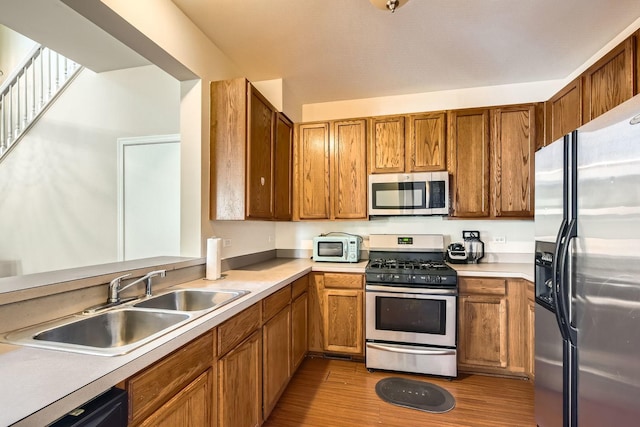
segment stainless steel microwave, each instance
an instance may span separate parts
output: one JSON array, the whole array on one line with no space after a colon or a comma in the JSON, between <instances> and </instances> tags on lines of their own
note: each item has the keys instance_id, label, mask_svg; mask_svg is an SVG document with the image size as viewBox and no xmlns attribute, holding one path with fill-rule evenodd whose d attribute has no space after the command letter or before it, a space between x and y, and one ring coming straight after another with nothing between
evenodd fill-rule
<instances>
[{"instance_id":1,"label":"stainless steel microwave","mask_svg":"<svg viewBox=\"0 0 640 427\"><path fill-rule=\"evenodd\" d=\"M313 238L313 261L336 262L350 262L354 263L359 261L361 236L353 235L326 235Z\"/></svg>"},{"instance_id":2,"label":"stainless steel microwave","mask_svg":"<svg viewBox=\"0 0 640 427\"><path fill-rule=\"evenodd\" d=\"M384 174L368 175L368 212L370 216L426 215L449 215L449 179L447 171L410 173L400 174Z\"/></svg>"}]
</instances>

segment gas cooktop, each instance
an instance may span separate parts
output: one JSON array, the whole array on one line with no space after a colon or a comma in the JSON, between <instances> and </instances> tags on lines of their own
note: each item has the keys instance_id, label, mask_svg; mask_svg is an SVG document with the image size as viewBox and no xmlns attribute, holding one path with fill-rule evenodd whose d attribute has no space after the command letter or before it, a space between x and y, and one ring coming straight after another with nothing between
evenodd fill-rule
<instances>
[{"instance_id":1,"label":"gas cooktop","mask_svg":"<svg viewBox=\"0 0 640 427\"><path fill-rule=\"evenodd\" d=\"M444 262L444 246L443 237L439 235L371 235L370 240L370 260L365 270L367 283L392 286L396 285L419 287L457 287L457 272Z\"/></svg>"}]
</instances>

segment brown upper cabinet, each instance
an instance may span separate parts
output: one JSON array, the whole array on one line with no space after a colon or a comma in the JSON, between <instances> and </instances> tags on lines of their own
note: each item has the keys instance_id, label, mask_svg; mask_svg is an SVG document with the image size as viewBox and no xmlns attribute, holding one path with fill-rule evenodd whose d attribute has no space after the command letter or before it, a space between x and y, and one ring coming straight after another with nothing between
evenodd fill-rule
<instances>
[{"instance_id":1,"label":"brown upper cabinet","mask_svg":"<svg viewBox=\"0 0 640 427\"><path fill-rule=\"evenodd\" d=\"M295 196L297 203L297 219L361 219L367 217L366 200L367 191L366 158L366 121L362 119L355 119L297 125L296 169L296 179Z\"/></svg>"},{"instance_id":2,"label":"brown upper cabinet","mask_svg":"<svg viewBox=\"0 0 640 427\"><path fill-rule=\"evenodd\" d=\"M291 220L292 133L292 123L283 114L276 112L275 108L244 78L211 83L211 95L210 204L210 219L217 220L268 219Z\"/></svg>"},{"instance_id":3,"label":"brown upper cabinet","mask_svg":"<svg viewBox=\"0 0 640 427\"><path fill-rule=\"evenodd\" d=\"M408 116L408 123L406 135L407 150L406 163L406 172L439 171L446 170L446 112L434 112Z\"/></svg>"},{"instance_id":4,"label":"brown upper cabinet","mask_svg":"<svg viewBox=\"0 0 640 427\"><path fill-rule=\"evenodd\" d=\"M542 120L537 118L542 116L542 104L525 104L483 109L455 110L449 112L448 148L449 152L449 171L451 175L452 215L458 217L533 217L534 154L536 143L543 133Z\"/></svg>"},{"instance_id":5,"label":"brown upper cabinet","mask_svg":"<svg viewBox=\"0 0 640 427\"><path fill-rule=\"evenodd\" d=\"M489 121L489 109L471 109L450 111L448 119L449 127L448 137L449 159L449 171L452 176L451 191L453 216L462 217L484 217L489 216Z\"/></svg>"},{"instance_id":6,"label":"brown upper cabinet","mask_svg":"<svg viewBox=\"0 0 640 427\"><path fill-rule=\"evenodd\" d=\"M538 129L542 121L535 118L541 116L542 104L528 104L524 105L508 106L491 110L491 162L490 171L492 192L491 197L492 217L533 217L533 208L534 152L538 137L542 132Z\"/></svg>"},{"instance_id":7,"label":"brown upper cabinet","mask_svg":"<svg viewBox=\"0 0 640 427\"><path fill-rule=\"evenodd\" d=\"M583 122L585 123L599 116L632 97L635 93L635 79L636 75L634 71L635 45L635 37L631 36L608 53L583 73Z\"/></svg>"},{"instance_id":8,"label":"brown upper cabinet","mask_svg":"<svg viewBox=\"0 0 640 427\"><path fill-rule=\"evenodd\" d=\"M560 138L564 135L576 129L582 125L582 79L578 77L562 89L545 103L546 127L546 134L545 138L538 138L539 143L537 144L536 149L549 144Z\"/></svg>"},{"instance_id":9,"label":"brown upper cabinet","mask_svg":"<svg viewBox=\"0 0 640 427\"><path fill-rule=\"evenodd\" d=\"M405 116L386 116L384 117L376 117L369 119L369 133L370 137L369 142L369 163L370 173L397 173L405 171Z\"/></svg>"},{"instance_id":10,"label":"brown upper cabinet","mask_svg":"<svg viewBox=\"0 0 640 427\"><path fill-rule=\"evenodd\" d=\"M296 125L296 139L297 143L295 160L296 182L294 193L297 201L298 215L299 219L326 219L330 217L329 178L329 122Z\"/></svg>"},{"instance_id":11,"label":"brown upper cabinet","mask_svg":"<svg viewBox=\"0 0 640 427\"><path fill-rule=\"evenodd\" d=\"M376 117L369 119L369 163L370 173L394 173L445 170L446 148L446 112L434 112L432 113L415 114L404 116L396 116Z\"/></svg>"},{"instance_id":12,"label":"brown upper cabinet","mask_svg":"<svg viewBox=\"0 0 640 427\"><path fill-rule=\"evenodd\" d=\"M292 196L293 158L293 123L283 114L278 112L276 116L274 147L274 202L273 217L277 220L291 220L293 212Z\"/></svg>"}]
</instances>

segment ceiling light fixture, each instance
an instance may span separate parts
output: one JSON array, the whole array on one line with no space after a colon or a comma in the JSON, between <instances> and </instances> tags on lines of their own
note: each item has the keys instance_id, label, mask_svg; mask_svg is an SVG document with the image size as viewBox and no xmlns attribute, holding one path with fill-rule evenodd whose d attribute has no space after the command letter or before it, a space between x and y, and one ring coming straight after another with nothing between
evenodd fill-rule
<instances>
[{"instance_id":1,"label":"ceiling light fixture","mask_svg":"<svg viewBox=\"0 0 640 427\"><path fill-rule=\"evenodd\" d=\"M383 10L390 10L393 14L396 9L404 5L409 0L370 0L371 4L377 8Z\"/></svg>"}]
</instances>

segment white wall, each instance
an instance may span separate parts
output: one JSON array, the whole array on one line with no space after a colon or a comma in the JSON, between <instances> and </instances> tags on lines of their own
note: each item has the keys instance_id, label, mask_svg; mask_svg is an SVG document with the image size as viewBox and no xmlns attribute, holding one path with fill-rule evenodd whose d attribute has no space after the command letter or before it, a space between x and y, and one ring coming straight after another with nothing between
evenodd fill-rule
<instances>
[{"instance_id":1,"label":"white wall","mask_svg":"<svg viewBox=\"0 0 640 427\"><path fill-rule=\"evenodd\" d=\"M117 185L117 138L179 133L179 83L153 65L130 69L97 74L85 69L2 162L0 169L0 260L8 260L17 263L17 274L24 274L117 261L117 211L116 207Z\"/></svg>"},{"instance_id":2,"label":"white wall","mask_svg":"<svg viewBox=\"0 0 640 427\"><path fill-rule=\"evenodd\" d=\"M28 38L0 24L0 69L3 73L0 76L0 87L4 83L7 78L14 72L16 67L25 59L31 50L35 47L36 43Z\"/></svg>"},{"instance_id":3,"label":"white wall","mask_svg":"<svg viewBox=\"0 0 640 427\"><path fill-rule=\"evenodd\" d=\"M368 235L373 234L442 234L445 238L445 245L454 242L462 242L462 230L479 230L481 239L485 244L485 251L486 255L482 262L531 262L534 249L533 220L466 220L448 219L441 217L395 217L378 219L367 221L336 221L302 222L296 223L278 222L276 226L276 248L281 249L312 249L312 238L322 233L335 232L345 232L360 235L365 238L363 249L368 249ZM506 237L506 243L494 243L496 237Z\"/></svg>"}]
</instances>

